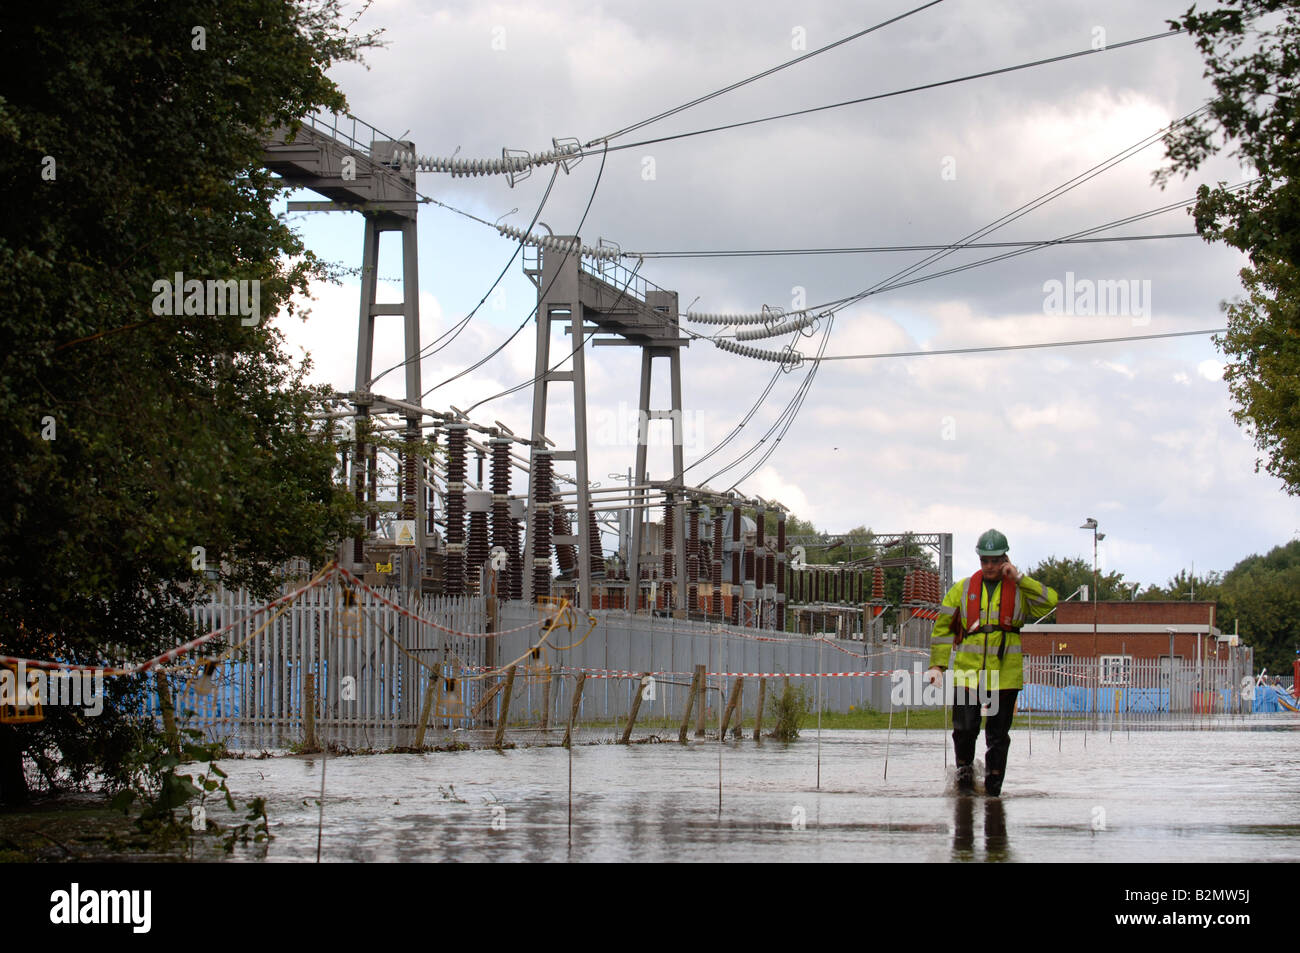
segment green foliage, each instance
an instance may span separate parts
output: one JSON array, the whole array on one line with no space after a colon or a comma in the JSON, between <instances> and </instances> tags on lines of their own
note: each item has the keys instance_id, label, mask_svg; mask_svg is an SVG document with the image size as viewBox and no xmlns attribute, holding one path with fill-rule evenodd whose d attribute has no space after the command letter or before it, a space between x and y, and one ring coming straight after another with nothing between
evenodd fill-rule
<instances>
[{"instance_id":1,"label":"green foliage","mask_svg":"<svg viewBox=\"0 0 1300 953\"><path fill-rule=\"evenodd\" d=\"M1228 319L1228 333L1215 341L1236 359L1226 364L1224 379L1239 409L1234 411L1234 419L1248 431L1262 457L1256 459L1255 472L1264 467L1269 474L1280 479L1290 494L1300 493L1300 268L1282 261L1264 262L1242 270L1241 277L1247 297L1222 304Z\"/></svg>"},{"instance_id":2,"label":"green foliage","mask_svg":"<svg viewBox=\"0 0 1300 953\"><path fill-rule=\"evenodd\" d=\"M789 743L797 739L804 720L812 708L808 691L802 686L792 686L786 681L780 694L775 693L768 699L768 713L775 726L768 736Z\"/></svg>"},{"instance_id":3,"label":"green foliage","mask_svg":"<svg viewBox=\"0 0 1300 953\"><path fill-rule=\"evenodd\" d=\"M1245 642L1254 647L1256 671L1266 667L1271 674L1286 674L1290 672L1300 643L1295 620L1300 617L1300 540L1293 540L1283 546L1275 547L1264 556L1253 555L1241 561L1223 576L1217 625L1230 633L1236 623Z\"/></svg>"},{"instance_id":4,"label":"green foliage","mask_svg":"<svg viewBox=\"0 0 1300 953\"><path fill-rule=\"evenodd\" d=\"M343 108L345 99L323 72L331 62L356 59L373 37L348 37L334 0L183 2L69 0L65 3L0 7L0 53L11 76L0 97L0 449L9 475L0 490L0 653L94 664L109 656L148 657L195 634L183 608L205 594L191 561L197 545L226 582L264 596L275 587L274 568L293 556L321 563L348 526L355 504L334 483L335 447L310 418L322 395L305 383L306 364L294 367L266 318L284 310L324 270L270 205L283 186L261 167L263 135L319 106ZM78 776L119 773L123 745L132 740L128 718L92 718L88 744L67 716L0 740L0 756L10 758L15 743ZM245 327L240 316L154 315L154 285L180 272L187 278L259 281L261 324ZM129 706L142 688L126 678L113 702ZM206 49L195 49L194 26L206 29Z\"/></svg>"},{"instance_id":5,"label":"green foliage","mask_svg":"<svg viewBox=\"0 0 1300 953\"><path fill-rule=\"evenodd\" d=\"M1198 233L1208 241L1222 241L1249 254L1251 264L1240 273L1247 298L1222 305L1228 317L1228 333L1214 340L1229 358L1224 378L1238 407L1233 417L1252 434L1268 472L1282 480L1288 494L1300 494L1300 261L1300 116L1295 107L1300 90L1300 5L1293 0L1224 0L1220 7L1197 14L1194 7L1170 25L1188 30L1202 55L1215 90L1208 111L1175 128L1165 140L1170 165L1155 175L1162 188L1173 174L1188 175L1222 148L1214 141L1221 136L1232 155L1254 168L1258 180L1247 188L1230 191L1225 183L1199 186L1193 212Z\"/></svg>"},{"instance_id":6,"label":"green foliage","mask_svg":"<svg viewBox=\"0 0 1300 953\"><path fill-rule=\"evenodd\" d=\"M1138 596L1139 600L1188 601L1217 601L1221 595L1222 574L1214 570L1204 574L1193 574L1185 569L1181 571L1164 586L1151 585Z\"/></svg>"},{"instance_id":7,"label":"green foliage","mask_svg":"<svg viewBox=\"0 0 1300 953\"><path fill-rule=\"evenodd\" d=\"M1031 568L1020 567L1023 573L1055 590L1061 600L1066 599L1080 587L1085 585L1089 587L1090 597L1093 589L1097 589L1098 597L1101 601L1131 598L1135 584L1124 583L1124 574L1120 572L1099 573L1094 587L1093 565L1082 557L1072 557L1058 558L1050 555ZM1054 614L1042 621L1048 624L1054 623L1057 619Z\"/></svg>"},{"instance_id":8,"label":"green foliage","mask_svg":"<svg viewBox=\"0 0 1300 953\"><path fill-rule=\"evenodd\" d=\"M178 729L178 742L174 747L155 735L145 735L132 751L128 764L130 783L115 794L110 804L113 808L127 814L134 803L142 805L135 824L160 844L175 843L192 831L190 807L202 808L206 833L220 835L225 852L232 853L236 844L265 843L272 839L264 797L255 797L249 801L242 822L223 826L207 814L209 796L224 804L229 811L238 812L237 804L227 785L227 775L215 762L225 754L223 744L204 741L202 731L191 728ZM194 766L190 773L179 770L184 766Z\"/></svg>"}]
</instances>

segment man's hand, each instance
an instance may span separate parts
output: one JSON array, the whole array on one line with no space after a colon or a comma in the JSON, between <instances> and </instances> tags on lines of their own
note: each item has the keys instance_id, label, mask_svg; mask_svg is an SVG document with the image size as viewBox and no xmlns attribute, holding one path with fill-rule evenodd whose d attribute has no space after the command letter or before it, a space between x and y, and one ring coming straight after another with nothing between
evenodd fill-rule
<instances>
[{"instance_id":1,"label":"man's hand","mask_svg":"<svg viewBox=\"0 0 1300 953\"><path fill-rule=\"evenodd\" d=\"M1008 561L1002 565L1001 570L1003 577L1018 583L1020 579L1020 574L1014 564Z\"/></svg>"},{"instance_id":2,"label":"man's hand","mask_svg":"<svg viewBox=\"0 0 1300 953\"><path fill-rule=\"evenodd\" d=\"M943 669L937 666L933 666L928 670L926 674L929 684L934 685L939 684L942 677Z\"/></svg>"}]
</instances>

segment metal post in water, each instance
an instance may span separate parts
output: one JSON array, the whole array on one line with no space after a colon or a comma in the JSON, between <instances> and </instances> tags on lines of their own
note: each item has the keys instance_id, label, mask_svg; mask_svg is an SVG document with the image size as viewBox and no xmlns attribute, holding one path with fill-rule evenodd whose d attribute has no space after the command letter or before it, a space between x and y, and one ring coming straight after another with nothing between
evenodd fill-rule
<instances>
[{"instance_id":1,"label":"metal post in water","mask_svg":"<svg viewBox=\"0 0 1300 953\"><path fill-rule=\"evenodd\" d=\"M887 742L884 763L884 771L883 778L887 781L888 761L892 731L893 701L892 702L893 695L891 691L890 696L889 716L887 734Z\"/></svg>"},{"instance_id":2,"label":"metal post in water","mask_svg":"<svg viewBox=\"0 0 1300 953\"><path fill-rule=\"evenodd\" d=\"M718 707L719 727L718 750L718 813L720 819L722 811L722 753L723 741L722 718L721 678L719 674L719 703ZM722 650L722 627L718 626L718 656L719 672L722 670L721 660Z\"/></svg>"},{"instance_id":3,"label":"metal post in water","mask_svg":"<svg viewBox=\"0 0 1300 953\"><path fill-rule=\"evenodd\" d=\"M820 789L820 761L821 739L822 707L822 684L820 681L822 670L822 648L823 640L819 636L818 643L818 674L819 680L817 684L818 716L817 751L817 788Z\"/></svg>"},{"instance_id":4,"label":"metal post in water","mask_svg":"<svg viewBox=\"0 0 1300 953\"><path fill-rule=\"evenodd\" d=\"M318 838L316 856L316 862L320 863L323 837L323 820L325 797L326 773L329 743L328 732L322 723L322 770L318 820ZM339 570L337 565L331 577L330 594L331 619L330 636L323 653L328 669L328 659L333 640L338 635L339 612L336 603L338 574Z\"/></svg>"}]
</instances>

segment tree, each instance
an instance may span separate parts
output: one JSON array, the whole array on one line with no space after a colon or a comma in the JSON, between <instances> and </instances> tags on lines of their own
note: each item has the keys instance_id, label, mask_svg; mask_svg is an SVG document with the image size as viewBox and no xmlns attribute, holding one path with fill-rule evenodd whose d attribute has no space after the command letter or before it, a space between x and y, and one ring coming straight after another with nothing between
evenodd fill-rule
<instances>
[{"instance_id":1,"label":"tree","mask_svg":"<svg viewBox=\"0 0 1300 953\"><path fill-rule=\"evenodd\" d=\"M1093 565L1082 557L1058 558L1050 555L1031 568L1023 570L1023 573L1055 590L1061 600L1066 599L1082 586L1087 586L1090 594L1096 589L1096 598L1101 601L1132 598L1133 586L1124 582L1124 574L1116 571L1098 573L1094 587ZM1056 621L1054 614L1043 621L1050 624Z\"/></svg>"},{"instance_id":2,"label":"tree","mask_svg":"<svg viewBox=\"0 0 1300 953\"><path fill-rule=\"evenodd\" d=\"M1229 318L1229 333L1214 342L1229 358L1225 376L1238 409L1233 412L1238 423L1252 428L1255 442L1269 473L1280 478L1289 494L1300 494L1300 409L1295 382L1300 375L1300 319L1297 315L1300 270L1300 152L1300 5L1296 0L1226 0L1220 8L1201 13L1192 8L1170 27L1184 29L1193 37L1206 62L1205 76L1212 80L1215 91L1205 110L1176 126L1165 139L1169 166L1156 172L1155 179L1163 188L1173 174L1190 175L1207 159L1231 143L1231 154L1253 169L1257 178L1241 189L1224 182L1199 187L1193 212L1198 233L1208 241L1222 241L1249 254L1251 264L1240 273L1248 298L1223 306Z\"/></svg>"},{"instance_id":3,"label":"tree","mask_svg":"<svg viewBox=\"0 0 1300 953\"><path fill-rule=\"evenodd\" d=\"M1169 580L1166 586L1151 585L1137 597L1141 600L1160 601L1188 601L1211 602L1220 599L1223 574L1215 570L1202 575L1196 575L1186 570L1180 570L1176 576Z\"/></svg>"},{"instance_id":4,"label":"tree","mask_svg":"<svg viewBox=\"0 0 1300 953\"><path fill-rule=\"evenodd\" d=\"M201 565L264 596L275 586L272 568L297 555L320 563L349 525L353 506L333 481L334 447L309 417L320 396L282 351L282 336L263 322L324 271L269 205L282 187L261 166L261 136L319 107L342 108L345 100L323 71L333 61L355 59L374 37L349 37L333 0L276 3L250 0L161 4L132 0L106 6L91 0L6 6L0 14L0 203L0 449L11 473L0 490L0 653L100 665L110 653L145 659L194 635L185 608L203 595ZM139 677L113 680L104 717L51 708L40 726L0 727L0 799L23 799L21 757L26 752L61 778L125 780L126 752L139 743L137 711L146 683ZM158 287L182 278L242 282L249 313L162 314Z\"/></svg>"},{"instance_id":5,"label":"tree","mask_svg":"<svg viewBox=\"0 0 1300 953\"><path fill-rule=\"evenodd\" d=\"M1289 673L1300 647L1300 638L1296 633L1296 619L1300 617L1300 540L1293 540L1283 546L1275 547L1264 556L1252 555L1240 561L1223 576L1217 625L1226 632L1238 628L1244 642L1254 647L1256 671L1264 667L1274 674Z\"/></svg>"}]
</instances>

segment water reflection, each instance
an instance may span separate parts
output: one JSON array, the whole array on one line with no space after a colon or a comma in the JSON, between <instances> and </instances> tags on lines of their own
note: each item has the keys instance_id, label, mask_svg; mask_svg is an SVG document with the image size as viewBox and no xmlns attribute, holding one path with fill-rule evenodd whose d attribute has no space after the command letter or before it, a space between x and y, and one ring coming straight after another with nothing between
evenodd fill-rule
<instances>
[{"instance_id":1,"label":"water reflection","mask_svg":"<svg viewBox=\"0 0 1300 953\"><path fill-rule=\"evenodd\" d=\"M719 754L717 743L574 747L573 756L573 837L569 842L568 753L558 747L329 758L322 839L324 859L338 861L751 861L902 861L953 862L1174 860L1187 862L1300 859L1300 838L1292 807L1300 797L1300 731L1133 732L1131 739L1094 732L1086 747L1081 732L1070 732L1021 756L1001 799L945 793L946 734L933 731L892 738L888 778L884 778L885 732L823 732L819 788L816 741L810 733L792 745L727 743L721 756L722 811L718 808ZM307 756L222 762L236 797L266 796L274 838L267 860L314 861L322 759ZM1178 791L1178 804L1149 796L1152 790Z\"/></svg>"}]
</instances>

